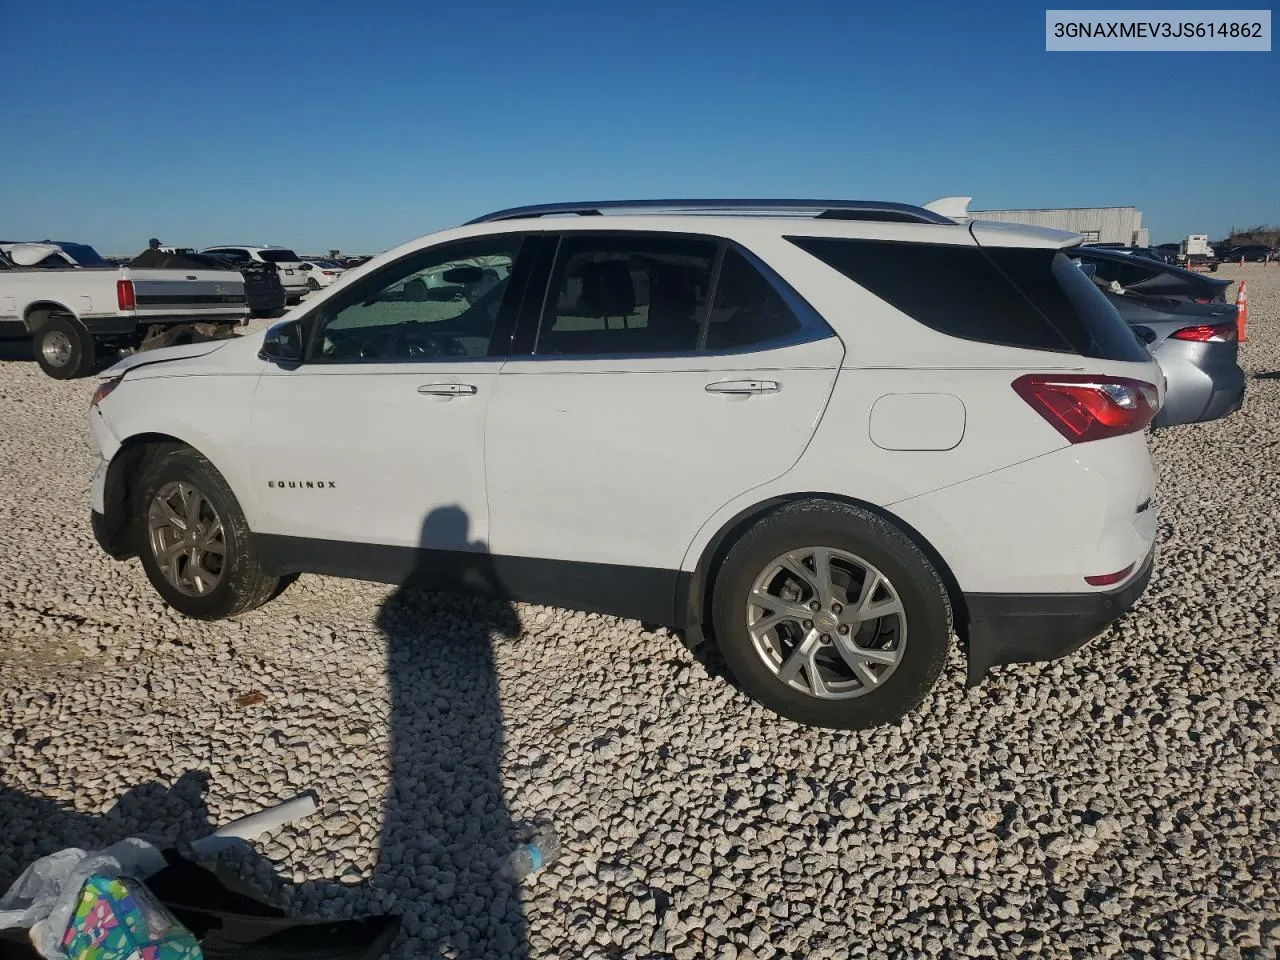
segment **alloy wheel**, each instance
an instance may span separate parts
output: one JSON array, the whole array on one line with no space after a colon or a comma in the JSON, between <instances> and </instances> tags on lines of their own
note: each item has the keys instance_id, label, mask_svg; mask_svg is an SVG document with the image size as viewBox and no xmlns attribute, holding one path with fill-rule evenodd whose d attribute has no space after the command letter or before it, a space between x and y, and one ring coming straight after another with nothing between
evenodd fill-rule
<instances>
[{"instance_id":1,"label":"alloy wheel","mask_svg":"<svg viewBox=\"0 0 1280 960\"><path fill-rule=\"evenodd\" d=\"M196 487L185 481L171 481L161 487L152 500L148 513L148 532L150 548L162 574L170 585L187 596L206 596L219 585L224 575L226 562L226 544L223 523L213 505Z\"/></svg>"},{"instance_id":2,"label":"alloy wheel","mask_svg":"<svg viewBox=\"0 0 1280 960\"><path fill-rule=\"evenodd\" d=\"M788 551L767 564L752 584L746 611L747 627L756 653L780 681L805 694L822 699L851 699L879 689L901 664L907 640L907 623L902 599L886 575L869 562L847 551L815 546Z\"/></svg>"}]
</instances>

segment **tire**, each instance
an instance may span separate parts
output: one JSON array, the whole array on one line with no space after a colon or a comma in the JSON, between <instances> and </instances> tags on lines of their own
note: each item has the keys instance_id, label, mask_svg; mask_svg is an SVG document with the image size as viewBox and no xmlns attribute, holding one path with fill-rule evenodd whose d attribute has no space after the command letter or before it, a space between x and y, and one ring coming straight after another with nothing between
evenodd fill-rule
<instances>
[{"instance_id":1,"label":"tire","mask_svg":"<svg viewBox=\"0 0 1280 960\"><path fill-rule=\"evenodd\" d=\"M952 613L945 586L924 553L895 526L869 511L833 501L808 500L783 506L748 529L729 550L714 579L712 594L713 636L730 671L748 695L780 715L804 724L837 729L861 729L893 722L919 706L936 683L944 667L952 634ZM828 555L827 601L818 601L813 566L817 558L813 547ZM868 605L885 612L859 621L859 595L869 581L873 586ZM754 589L777 598L778 606L748 604ZM775 562L795 556L804 578ZM816 694L809 673L816 668L825 697ZM752 639L751 620L760 639ZM819 602L817 613L807 606ZM799 618L807 609L813 617Z\"/></svg>"},{"instance_id":2,"label":"tire","mask_svg":"<svg viewBox=\"0 0 1280 960\"><path fill-rule=\"evenodd\" d=\"M320 287L319 283L313 278L309 277L307 280L307 285L309 290L313 292L318 290Z\"/></svg>"},{"instance_id":3,"label":"tire","mask_svg":"<svg viewBox=\"0 0 1280 960\"><path fill-rule=\"evenodd\" d=\"M95 342L89 331L78 319L68 314L52 314L32 333L33 349L36 361L44 372L53 379L66 380L75 379L87 376L93 372L96 356Z\"/></svg>"},{"instance_id":4,"label":"tire","mask_svg":"<svg viewBox=\"0 0 1280 960\"><path fill-rule=\"evenodd\" d=\"M246 520L233 493L213 465L199 453L185 446L153 458L143 472L134 505L135 532L138 552L148 579L167 604L186 617L203 620L221 620L257 608L280 593L282 579L262 571ZM185 523L194 516L187 507L195 502L185 491L194 491L205 503L197 506L199 530L207 536L217 522L220 526L221 562L213 550L199 551L198 558L180 541L182 531L172 523L157 531L152 526L165 512L158 502L162 498ZM167 546L181 548L167 574L157 553Z\"/></svg>"}]
</instances>

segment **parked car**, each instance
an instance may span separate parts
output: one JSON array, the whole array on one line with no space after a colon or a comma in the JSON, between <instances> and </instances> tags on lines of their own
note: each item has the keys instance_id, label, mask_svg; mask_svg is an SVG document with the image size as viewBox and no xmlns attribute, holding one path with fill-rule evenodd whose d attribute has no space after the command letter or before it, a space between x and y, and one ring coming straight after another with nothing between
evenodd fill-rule
<instances>
[{"instance_id":1,"label":"parked car","mask_svg":"<svg viewBox=\"0 0 1280 960\"><path fill-rule=\"evenodd\" d=\"M1276 257L1276 253L1264 244L1247 244L1228 247L1220 253L1220 259L1225 262L1238 262L1242 259L1246 262L1265 262Z\"/></svg>"},{"instance_id":2,"label":"parked car","mask_svg":"<svg viewBox=\"0 0 1280 960\"><path fill-rule=\"evenodd\" d=\"M306 283L310 290L316 290L331 284L341 277L346 271L345 267L331 260L320 259L302 260L302 269L306 278Z\"/></svg>"},{"instance_id":3,"label":"parked car","mask_svg":"<svg viewBox=\"0 0 1280 960\"><path fill-rule=\"evenodd\" d=\"M252 260L238 261L219 255L198 253L192 248L162 246L144 251L131 261L132 266L171 269L227 269L237 271L243 279L246 302L251 318L277 318L286 311L286 295L275 265Z\"/></svg>"},{"instance_id":4,"label":"parked car","mask_svg":"<svg viewBox=\"0 0 1280 960\"><path fill-rule=\"evenodd\" d=\"M99 358L182 335L225 336L248 317L243 280L230 270L177 270L121 268L105 262L87 245L71 254L66 244L0 242L0 339L32 339L36 361L51 378L70 379L91 374Z\"/></svg>"},{"instance_id":5,"label":"parked car","mask_svg":"<svg viewBox=\"0 0 1280 960\"><path fill-rule=\"evenodd\" d=\"M1232 281L1214 278L1171 264L1109 250L1090 247L1082 247L1072 253L1073 258L1093 267L1098 278L1106 283L1115 282L1130 293L1206 303L1222 302Z\"/></svg>"},{"instance_id":6,"label":"parked car","mask_svg":"<svg viewBox=\"0 0 1280 960\"><path fill-rule=\"evenodd\" d=\"M1125 287L1117 280L1100 276L1097 259L1081 248L1070 255L1096 283L1129 326L1157 360L1166 379L1165 403L1151 425L1155 428L1210 421L1225 417L1242 407L1246 380L1238 362L1237 306L1224 300L1219 290L1209 300L1191 295L1205 292L1192 286L1192 280L1229 285L1229 281L1212 280L1181 270L1162 281L1176 296L1153 296L1135 292L1137 288L1159 289L1161 280L1133 273L1126 278L1137 282L1137 287ZM1112 278L1125 272L1113 270L1109 274ZM1103 267L1116 267L1114 263L1104 260Z\"/></svg>"},{"instance_id":7,"label":"parked car","mask_svg":"<svg viewBox=\"0 0 1280 960\"><path fill-rule=\"evenodd\" d=\"M1166 380L1165 402L1151 426L1157 428L1217 420L1233 413L1243 406L1246 380L1238 361L1237 307L1229 302L1201 303L1163 298L1146 297L1107 290L1105 294L1159 363Z\"/></svg>"},{"instance_id":8,"label":"parked car","mask_svg":"<svg viewBox=\"0 0 1280 960\"><path fill-rule=\"evenodd\" d=\"M753 200L563 204L502 211L389 250L262 333L125 360L105 373L88 414L98 460L92 484L92 528L111 557L138 556L156 591L182 615L208 620L235 615L270 600L288 574L309 571L604 612L711 635L744 690L777 712L805 723L851 728L887 722L918 705L941 675L955 629L964 640L971 685L996 664L1064 657L1131 607L1151 577L1156 527L1153 467L1143 432L1164 401L1160 367L1066 253L1079 236L1017 224L960 223L927 208L888 203ZM465 293L445 300L423 295L435 275Z\"/></svg>"},{"instance_id":9,"label":"parked car","mask_svg":"<svg viewBox=\"0 0 1280 960\"><path fill-rule=\"evenodd\" d=\"M202 253L220 256L237 264L253 261L271 264L276 268L285 291L287 304L297 303L310 291L306 273L297 254L288 248L272 246L222 245L202 249Z\"/></svg>"}]
</instances>

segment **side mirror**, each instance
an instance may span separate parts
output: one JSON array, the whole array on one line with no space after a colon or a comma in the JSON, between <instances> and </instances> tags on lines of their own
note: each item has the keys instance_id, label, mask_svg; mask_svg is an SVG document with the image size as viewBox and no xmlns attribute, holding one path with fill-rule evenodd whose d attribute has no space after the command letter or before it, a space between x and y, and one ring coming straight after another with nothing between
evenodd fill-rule
<instances>
[{"instance_id":1,"label":"side mirror","mask_svg":"<svg viewBox=\"0 0 1280 960\"><path fill-rule=\"evenodd\" d=\"M267 330L258 357L264 360L283 365L295 365L301 363L303 356L303 332L301 324L294 320L275 324Z\"/></svg>"}]
</instances>

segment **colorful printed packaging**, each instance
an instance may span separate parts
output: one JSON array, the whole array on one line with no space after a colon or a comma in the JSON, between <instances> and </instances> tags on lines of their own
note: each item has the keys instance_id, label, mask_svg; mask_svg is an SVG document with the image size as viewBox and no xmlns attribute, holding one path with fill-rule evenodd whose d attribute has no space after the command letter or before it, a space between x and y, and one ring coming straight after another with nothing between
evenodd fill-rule
<instances>
[{"instance_id":1,"label":"colorful printed packaging","mask_svg":"<svg viewBox=\"0 0 1280 960\"><path fill-rule=\"evenodd\" d=\"M63 949L70 960L201 960L203 955L198 942L155 897L142 882L133 878L96 874L89 877L82 888L80 898L62 941Z\"/></svg>"}]
</instances>

